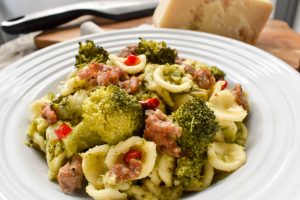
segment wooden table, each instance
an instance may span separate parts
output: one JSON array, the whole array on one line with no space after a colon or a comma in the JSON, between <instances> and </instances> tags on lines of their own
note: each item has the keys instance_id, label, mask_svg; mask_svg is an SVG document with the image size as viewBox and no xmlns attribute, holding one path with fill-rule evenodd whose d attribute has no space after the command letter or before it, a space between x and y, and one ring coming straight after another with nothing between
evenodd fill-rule
<instances>
[{"instance_id":1,"label":"wooden table","mask_svg":"<svg viewBox=\"0 0 300 200\"><path fill-rule=\"evenodd\" d=\"M299 72L300 68L300 35L291 29L285 22L276 20L270 20L265 27L262 32L255 46L262 49L267 51L276 56L280 58L286 62ZM69 26L46 31L42 33L35 37L35 43L38 48L42 48L53 44L75 38L80 36L80 30L78 25ZM111 30L121 29L134 27L143 24L151 24L152 20L151 17L147 17L123 22L109 22L105 21L105 24L102 19L92 18L90 19L98 24L102 24L101 28L108 31Z\"/></svg>"}]
</instances>

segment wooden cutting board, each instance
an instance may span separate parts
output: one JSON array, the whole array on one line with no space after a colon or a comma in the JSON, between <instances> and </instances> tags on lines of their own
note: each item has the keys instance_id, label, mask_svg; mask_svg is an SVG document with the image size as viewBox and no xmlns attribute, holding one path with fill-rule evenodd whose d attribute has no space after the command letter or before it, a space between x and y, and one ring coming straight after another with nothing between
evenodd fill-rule
<instances>
[{"instance_id":1,"label":"wooden cutting board","mask_svg":"<svg viewBox=\"0 0 300 200\"><path fill-rule=\"evenodd\" d=\"M265 27L262 32L255 46L267 51L272 54L280 58L286 62L290 65L295 69L299 71L300 67L300 34L297 33L286 24L285 22L277 20L270 20ZM64 41L75 38L80 36L80 29L78 24L82 22L82 21L74 25L74 23L70 26L66 26L43 32L35 37L35 43L38 48L46 47L56 43ZM101 19L95 18L88 19L98 24L102 29L106 31L120 29L129 28L138 26L142 24L151 24L152 22L151 17L142 18L121 22L113 22Z\"/></svg>"}]
</instances>

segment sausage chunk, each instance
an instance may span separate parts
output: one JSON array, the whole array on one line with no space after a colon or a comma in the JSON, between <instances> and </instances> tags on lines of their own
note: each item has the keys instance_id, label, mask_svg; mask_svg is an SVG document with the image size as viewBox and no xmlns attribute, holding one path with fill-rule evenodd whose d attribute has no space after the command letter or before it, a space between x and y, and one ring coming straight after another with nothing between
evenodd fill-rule
<instances>
[{"instance_id":1,"label":"sausage chunk","mask_svg":"<svg viewBox=\"0 0 300 200\"><path fill-rule=\"evenodd\" d=\"M175 124L170 121L168 121L167 116L158 109L154 111L152 110L147 110L146 113L148 116L146 120L146 126L144 132L144 137L152 141L157 144L158 150L159 150L170 155L175 157L179 157L180 155L181 149L177 145L175 140L180 137L181 137L182 131L181 127Z\"/></svg>"},{"instance_id":2,"label":"sausage chunk","mask_svg":"<svg viewBox=\"0 0 300 200\"><path fill-rule=\"evenodd\" d=\"M238 84L232 89L234 90L232 90L235 96L235 100L237 103L237 104L241 105L244 109L248 111L249 109L249 105L245 96L242 88L240 84Z\"/></svg>"},{"instance_id":3,"label":"sausage chunk","mask_svg":"<svg viewBox=\"0 0 300 200\"><path fill-rule=\"evenodd\" d=\"M213 75L210 71L211 70L205 69L199 69L201 70L196 70L193 74L193 78L194 80L200 88L204 89L208 89L215 84L216 81L214 76Z\"/></svg>"},{"instance_id":4,"label":"sausage chunk","mask_svg":"<svg viewBox=\"0 0 300 200\"><path fill-rule=\"evenodd\" d=\"M136 92L137 92L138 88L139 88L140 82L138 78L139 77L132 76L131 78L125 81L119 83L120 87L125 90L130 94L132 94Z\"/></svg>"},{"instance_id":5,"label":"sausage chunk","mask_svg":"<svg viewBox=\"0 0 300 200\"><path fill-rule=\"evenodd\" d=\"M84 79L88 81L91 86L95 86L97 85L101 86L116 85L120 86L121 88L125 90L130 94L136 93L141 83L140 82L138 78L134 76L130 77L129 76L125 71L117 67L113 66L109 66L102 63L91 63L88 68L83 69L78 72L78 76L82 79Z\"/></svg>"},{"instance_id":6,"label":"sausage chunk","mask_svg":"<svg viewBox=\"0 0 300 200\"><path fill-rule=\"evenodd\" d=\"M63 192L67 194L71 194L77 189L81 188L82 184L83 177L82 166L82 158L79 156L74 156L69 162L59 169L59 172L57 178L59 184Z\"/></svg>"},{"instance_id":7,"label":"sausage chunk","mask_svg":"<svg viewBox=\"0 0 300 200\"><path fill-rule=\"evenodd\" d=\"M50 124L55 124L53 123L57 122L58 118L54 110L53 111L50 104L45 104L42 110L41 116Z\"/></svg>"},{"instance_id":8,"label":"sausage chunk","mask_svg":"<svg viewBox=\"0 0 300 200\"><path fill-rule=\"evenodd\" d=\"M127 58L129 54L137 55L137 50L138 46L137 44L133 44L131 45L130 45L120 51L117 55L117 56Z\"/></svg>"},{"instance_id":9,"label":"sausage chunk","mask_svg":"<svg viewBox=\"0 0 300 200\"><path fill-rule=\"evenodd\" d=\"M117 164L110 169L109 174L110 176L115 175L116 177L117 182L119 182L133 179L139 176L141 172L142 168L142 161L137 159L131 159L128 165L122 164Z\"/></svg>"}]
</instances>

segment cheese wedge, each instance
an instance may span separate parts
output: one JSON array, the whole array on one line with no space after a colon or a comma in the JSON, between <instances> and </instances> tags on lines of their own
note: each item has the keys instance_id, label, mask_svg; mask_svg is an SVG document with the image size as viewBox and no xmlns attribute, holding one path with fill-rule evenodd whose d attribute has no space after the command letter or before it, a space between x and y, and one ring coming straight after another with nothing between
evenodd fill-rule
<instances>
[{"instance_id":1,"label":"cheese wedge","mask_svg":"<svg viewBox=\"0 0 300 200\"><path fill-rule=\"evenodd\" d=\"M268 19L273 7L271 2L268 0L161 0L155 11L153 18L154 25L157 27L174 28L195 30L212 33L229 37L249 43L254 43L258 37L260 32Z\"/></svg>"}]
</instances>

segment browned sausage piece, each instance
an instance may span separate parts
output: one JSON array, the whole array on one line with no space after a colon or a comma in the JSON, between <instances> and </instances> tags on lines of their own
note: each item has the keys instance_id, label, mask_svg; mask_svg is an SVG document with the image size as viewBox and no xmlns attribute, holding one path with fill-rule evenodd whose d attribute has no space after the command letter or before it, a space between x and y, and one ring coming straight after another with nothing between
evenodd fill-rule
<instances>
[{"instance_id":1,"label":"browned sausage piece","mask_svg":"<svg viewBox=\"0 0 300 200\"><path fill-rule=\"evenodd\" d=\"M117 164L110 169L109 174L111 175L115 175L117 180L117 182L129 180L133 179L139 176L141 172L142 168L142 164L141 160L133 159L131 159L128 165L122 164Z\"/></svg>"},{"instance_id":2,"label":"browned sausage piece","mask_svg":"<svg viewBox=\"0 0 300 200\"><path fill-rule=\"evenodd\" d=\"M82 166L82 159L79 155L75 156L69 162L59 169L59 172L57 178L59 184L63 192L67 194L71 194L77 189L81 188L82 184L83 177Z\"/></svg>"},{"instance_id":3,"label":"browned sausage piece","mask_svg":"<svg viewBox=\"0 0 300 200\"><path fill-rule=\"evenodd\" d=\"M129 54L130 55L131 54L135 55L137 54L136 50L137 52L137 46L138 48L137 44L134 44L130 45L120 51L117 55L117 56L127 58Z\"/></svg>"},{"instance_id":4,"label":"browned sausage piece","mask_svg":"<svg viewBox=\"0 0 300 200\"><path fill-rule=\"evenodd\" d=\"M173 123L167 119L167 116L158 109L154 111L152 110L147 110L146 113L148 116L146 120L146 126L144 132L144 137L152 141L157 145L158 149L159 150L170 155L175 157L179 157L180 155L181 149L177 145L175 140L180 137L181 137L182 131L181 127L180 127L174 123Z\"/></svg>"},{"instance_id":5,"label":"browned sausage piece","mask_svg":"<svg viewBox=\"0 0 300 200\"><path fill-rule=\"evenodd\" d=\"M140 82L138 78L139 77L132 76L130 79L119 83L120 87L125 90L130 94L135 94L133 93L137 92L138 88L139 88Z\"/></svg>"},{"instance_id":6,"label":"browned sausage piece","mask_svg":"<svg viewBox=\"0 0 300 200\"><path fill-rule=\"evenodd\" d=\"M245 96L242 88L240 84L238 84L232 89L234 90L232 90L235 96L235 100L237 103L237 104L241 105L244 109L248 111L249 109L249 105Z\"/></svg>"},{"instance_id":7,"label":"browned sausage piece","mask_svg":"<svg viewBox=\"0 0 300 200\"><path fill-rule=\"evenodd\" d=\"M200 88L204 89L208 89L215 84L216 81L214 76L213 75L210 71L211 70L205 69L202 69L194 71L193 76L194 80Z\"/></svg>"},{"instance_id":8,"label":"browned sausage piece","mask_svg":"<svg viewBox=\"0 0 300 200\"><path fill-rule=\"evenodd\" d=\"M41 116L50 124L55 124L53 123L57 122L58 118L54 110L53 111L50 104L45 104L42 110Z\"/></svg>"}]
</instances>

